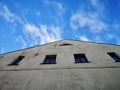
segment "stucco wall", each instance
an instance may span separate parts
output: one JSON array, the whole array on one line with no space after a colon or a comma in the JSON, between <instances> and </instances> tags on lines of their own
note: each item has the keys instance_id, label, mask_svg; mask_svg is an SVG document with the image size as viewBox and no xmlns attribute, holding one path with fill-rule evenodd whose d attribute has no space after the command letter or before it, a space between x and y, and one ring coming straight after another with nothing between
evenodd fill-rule
<instances>
[{"instance_id":1,"label":"stucco wall","mask_svg":"<svg viewBox=\"0 0 120 90\"><path fill-rule=\"evenodd\" d=\"M95 69L91 68L92 69L60 69L42 70L35 70L11 71L1 71L0 74L0 90L119 90L120 88L120 69L118 68L99 68Z\"/></svg>"},{"instance_id":2,"label":"stucco wall","mask_svg":"<svg viewBox=\"0 0 120 90\"><path fill-rule=\"evenodd\" d=\"M23 50L0 55L0 90L27 90L25 89L32 90L119 90L120 86L120 63L116 63L107 53L108 52L116 52L119 56L120 54L120 46L114 45L101 44L85 42L74 41L64 40L65 41L60 41L40 46ZM56 60L57 64L48 64L50 65L39 64L44 61L45 55L49 55L50 54L56 54L57 56ZM87 58L90 63L75 63L73 54L77 54L78 53L85 53L85 54ZM15 58L19 56L20 55L24 55L25 57L20 63L18 66L8 66ZM64 43L69 43L74 45L70 46L59 46L59 45ZM37 57L35 54L38 53Z\"/></svg>"}]
</instances>

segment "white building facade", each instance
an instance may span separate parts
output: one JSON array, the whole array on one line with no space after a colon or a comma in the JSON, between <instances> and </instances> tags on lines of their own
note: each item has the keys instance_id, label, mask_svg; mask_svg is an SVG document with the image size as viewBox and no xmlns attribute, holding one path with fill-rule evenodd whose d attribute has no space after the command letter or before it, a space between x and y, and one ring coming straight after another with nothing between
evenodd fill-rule
<instances>
[{"instance_id":1,"label":"white building facade","mask_svg":"<svg viewBox=\"0 0 120 90\"><path fill-rule=\"evenodd\" d=\"M43 45L29 48L21 50L0 55L0 90L119 90L120 88L120 46L118 45L113 45L97 43L68 40L60 40L62 41L58 41Z\"/></svg>"}]
</instances>

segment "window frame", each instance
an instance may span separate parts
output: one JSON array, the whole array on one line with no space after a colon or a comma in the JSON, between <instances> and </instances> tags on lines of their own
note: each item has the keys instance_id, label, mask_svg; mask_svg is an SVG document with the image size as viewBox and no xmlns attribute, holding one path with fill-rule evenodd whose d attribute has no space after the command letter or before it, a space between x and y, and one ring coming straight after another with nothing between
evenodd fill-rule
<instances>
[{"instance_id":1,"label":"window frame","mask_svg":"<svg viewBox=\"0 0 120 90\"><path fill-rule=\"evenodd\" d=\"M14 66L19 65L21 61L26 57L22 55L20 56L19 56L9 64L7 65L10 66ZM17 62L19 63L16 63Z\"/></svg>"},{"instance_id":2,"label":"window frame","mask_svg":"<svg viewBox=\"0 0 120 90\"><path fill-rule=\"evenodd\" d=\"M107 53L115 62L120 62L120 56L116 53L115 52L107 52ZM114 58L115 55L115 58ZM116 59L115 59L116 58Z\"/></svg>"},{"instance_id":3,"label":"window frame","mask_svg":"<svg viewBox=\"0 0 120 90\"><path fill-rule=\"evenodd\" d=\"M56 61L57 55L46 55L44 60L43 63L40 64L46 64L44 65L48 64L46 65L51 64L56 64ZM47 59L51 59L47 61L46 62ZM52 61L53 59L54 61ZM54 59L55 59L56 60L54 60ZM46 63L47 62L49 63Z\"/></svg>"},{"instance_id":4,"label":"window frame","mask_svg":"<svg viewBox=\"0 0 120 90\"><path fill-rule=\"evenodd\" d=\"M76 53L78 54L74 54L74 59L75 63L90 63L87 58L85 54L83 53ZM81 61L76 61L77 56L79 58L84 58L86 60L84 62L80 60Z\"/></svg>"}]
</instances>

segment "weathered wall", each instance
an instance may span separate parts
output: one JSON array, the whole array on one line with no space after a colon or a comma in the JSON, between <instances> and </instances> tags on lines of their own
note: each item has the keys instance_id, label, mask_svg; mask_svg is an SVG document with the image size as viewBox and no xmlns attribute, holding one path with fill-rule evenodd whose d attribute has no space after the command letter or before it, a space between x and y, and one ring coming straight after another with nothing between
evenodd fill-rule
<instances>
[{"instance_id":1,"label":"weathered wall","mask_svg":"<svg viewBox=\"0 0 120 90\"><path fill-rule=\"evenodd\" d=\"M120 63L116 63L107 53L108 52L115 52L120 55L120 46L110 45L92 43L86 42L72 41L64 40L66 41L61 41L52 43L38 47L27 49L21 51L13 52L6 54L0 55L0 90L27 90L25 89L32 90L119 90L120 86ZM57 56L57 64L46 65L40 64L44 61L45 55L49 55L50 54L56 54ZM85 53L87 58L90 63L79 63L75 64L75 63L73 55L77 53ZM19 56L20 55L25 55L25 57L20 63L18 66L8 66L15 58ZM69 43L74 45L72 46L58 46L63 43ZM36 57L35 54L38 53Z\"/></svg>"},{"instance_id":2,"label":"weathered wall","mask_svg":"<svg viewBox=\"0 0 120 90\"><path fill-rule=\"evenodd\" d=\"M0 72L0 90L119 90L120 86L120 69L118 68L104 68L100 69L100 68L95 69L91 68L92 69L61 69L43 70L35 70L11 71L4 71Z\"/></svg>"}]
</instances>

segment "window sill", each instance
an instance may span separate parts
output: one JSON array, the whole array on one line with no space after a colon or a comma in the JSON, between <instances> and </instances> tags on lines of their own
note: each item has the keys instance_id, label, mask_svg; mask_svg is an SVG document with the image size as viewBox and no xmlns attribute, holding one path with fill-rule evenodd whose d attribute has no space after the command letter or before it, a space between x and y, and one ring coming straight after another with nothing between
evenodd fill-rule
<instances>
[{"instance_id":1,"label":"window sill","mask_svg":"<svg viewBox=\"0 0 120 90\"><path fill-rule=\"evenodd\" d=\"M40 63L40 65L53 65L58 63L47 63L49 64L44 63Z\"/></svg>"},{"instance_id":2,"label":"window sill","mask_svg":"<svg viewBox=\"0 0 120 90\"><path fill-rule=\"evenodd\" d=\"M81 63L79 64L84 63L92 63L90 61L88 62L75 62L73 63L78 64Z\"/></svg>"}]
</instances>

